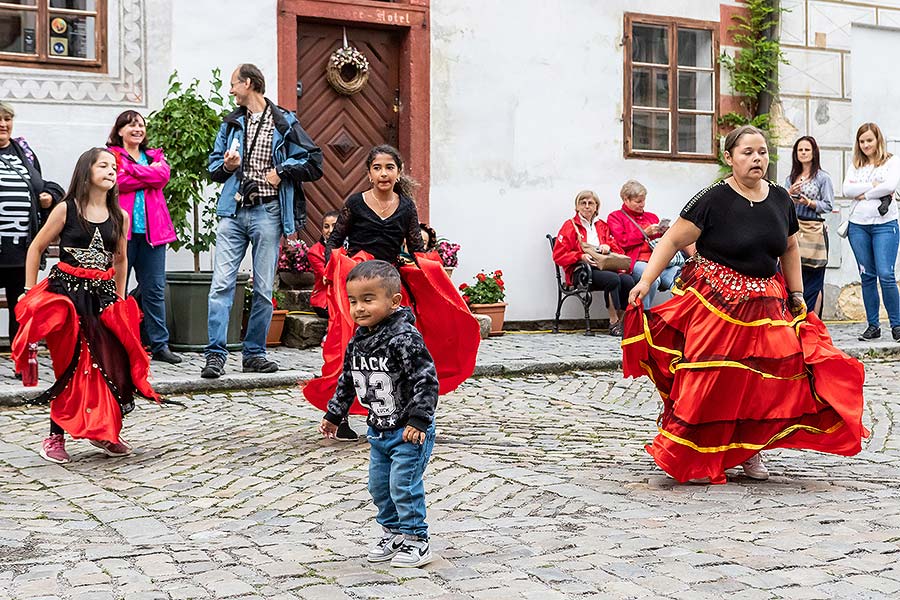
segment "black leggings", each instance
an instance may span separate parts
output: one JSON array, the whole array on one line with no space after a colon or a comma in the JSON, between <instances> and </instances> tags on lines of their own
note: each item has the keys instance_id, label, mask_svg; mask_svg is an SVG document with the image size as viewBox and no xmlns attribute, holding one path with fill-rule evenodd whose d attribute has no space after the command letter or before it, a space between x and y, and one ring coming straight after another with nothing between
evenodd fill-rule
<instances>
[{"instance_id":1,"label":"black leggings","mask_svg":"<svg viewBox=\"0 0 900 600\"><path fill-rule=\"evenodd\" d=\"M63 428L56 423L56 422L51 419L50 424L50 434L52 435L63 434L64 432Z\"/></svg>"},{"instance_id":2,"label":"black leggings","mask_svg":"<svg viewBox=\"0 0 900 600\"><path fill-rule=\"evenodd\" d=\"M612 300L613 307L617 310L624 310L627 305L629 293L635 284L634 280L630 274L619 273L591 268L591 282L590 289L593 291L604 291ZM587 267L578 267L579 270Z\"/></svg>"},{"instance_id":3,"label":"black leggings","mask_svg":"<svg viewBox=\"0 0 900 600\"><path fill-rule=\"evenodd\" d=\"M25 277L25 268L24 267L0 267L0 287L4 288L5 290L9 312L9 340L11 346L20 327L15 315L15 309L20 295L24 293Z\"/></svg>"}]
</instances>

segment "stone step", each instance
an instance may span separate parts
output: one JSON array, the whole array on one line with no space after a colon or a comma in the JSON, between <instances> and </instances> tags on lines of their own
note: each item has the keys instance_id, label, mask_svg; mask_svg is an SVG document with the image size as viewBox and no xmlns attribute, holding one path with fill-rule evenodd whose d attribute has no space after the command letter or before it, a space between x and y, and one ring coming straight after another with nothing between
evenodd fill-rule
<instances>
[{"instance_id":1,"label":"stone step","mask_svg":"<svg viewBox=\"0 0 900 600\"><path fill-rule=\"evenodd\" d=\"M283 289L278 291L284 295L283 307L280 303L279 308L291 311L296 311L313 312L310 303L310 299L312 292L311 288L307 290L301 289Z\"/></svg>"},{"instance_id":2,"label":"stone step","mask_svg":"<svg viewBox=\"0 0 900 600\"><path fill-rule=\"evenodd\" d=\"M284 331L281 338L284 346L292 348L309 348L319 346L324 338L327 327L327 320L312 314L288 314L285 319Z\"/></svg>"}]
</instances>

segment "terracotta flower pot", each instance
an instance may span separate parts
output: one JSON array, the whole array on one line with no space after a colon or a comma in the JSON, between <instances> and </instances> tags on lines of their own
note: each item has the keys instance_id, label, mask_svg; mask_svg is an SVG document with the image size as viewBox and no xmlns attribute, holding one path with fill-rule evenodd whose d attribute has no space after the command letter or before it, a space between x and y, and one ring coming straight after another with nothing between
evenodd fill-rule
<instances>
[{"instance_id":1,"label":"terracotta flower pot","mask_svg":"<svg viewBox=\"0 0 900 600\"><path fill-rule=\"evenodd\" d=\"M299 272L282 271L277 274L286 289L310 289L314 286L315 276L312 272Z\"/></svg>"},{"instance_id":2,"label":"terracotta flower pot","mask_svg":"<svg viewBox=\"0 0 900 600\"><path fill-rule=\"evenodd\" d=\"M267 347L272 347L281 345L281 339L285 323L285 319L288 312L287 310L273 310L272 317L267 337L266 343Z\"/></svg>"},{"instance_id":3,"label":"terracotta flower pot","mask_svg":"<svg viewBox=\"0 0 900 600\"><path fill-rule=\"evenodd\" d=\"M491 327L490 336L500 336L504 334L503 326L505 315L505 310L508 303L502 302L489 304L470 304L469 307L472 313L488 315L491 319Z\"/></svg>"}]
</instances>

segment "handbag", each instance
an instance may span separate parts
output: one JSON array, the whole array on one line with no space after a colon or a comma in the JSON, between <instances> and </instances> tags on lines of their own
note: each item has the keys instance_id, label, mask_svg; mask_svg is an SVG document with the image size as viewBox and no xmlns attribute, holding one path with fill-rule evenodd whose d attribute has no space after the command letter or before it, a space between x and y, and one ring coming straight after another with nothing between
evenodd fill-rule
<instances>
[{"instance_id":1,"label":"handbag","mask_svg":"<svg viewBox=\"0 0 900 600\"><path fill-rule=\"evenodd\" d=\"M622 214L632 222L638 229L652 250L656 250L655 249L659 239L651 239L644 231L636 221L632 218L623 210ZM666 268L679 267L683 266L686 262L686 258L684 254L681 250L678 250L669 262Z\"/></svg>"},{"instance_id":2,"label":"handbag","mask_svg":"<svg viewBox=\"0 0 900 600\"><path fill-rule=\"evenodd\" d=\"M631 264L631 258L625 255L611 252L608 254L591 254L596 262L598 269L606 271L629 271Z\"/></svg>"},{"instance_id":3,"label":"handbag","mask_svg":"<svg viewBox=\"0 0 900 600\"><path fill-rule=\"evenodd\" d=\"M855 201L852 207L850 212L847 217L847 219L841 222L835 232L842 238L846 238L848 234L850 220L856 208L859 204L859 201Z\"/></svg>"},{"instance_id":4,"label":"handbag","mask_svg":"<svg viewBox=\"0 0 900 600\"><path fill-rule=\"evenodd\" d=\"M817 269L825 267L828 261L828 248L825 223L819 220L799 220L798 242L800 253L800 262L802 267Z\"/></svg>"}]
</instances>

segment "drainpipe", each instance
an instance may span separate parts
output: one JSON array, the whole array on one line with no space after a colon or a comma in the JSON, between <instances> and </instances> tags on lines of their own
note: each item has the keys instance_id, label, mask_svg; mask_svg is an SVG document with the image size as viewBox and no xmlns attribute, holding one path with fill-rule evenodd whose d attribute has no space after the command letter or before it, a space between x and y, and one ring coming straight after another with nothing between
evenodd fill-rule
<instances>
[{"instance_id":1,"label":"drainpipe","mask_svg":"<svg viewBox=\"0 0 900 600\"><path fill-rule=\"evenodd\" d=\"M778 81L778 65L777 63L770 74L768 88L760 94L757 109L758 114L765 114L770 113L775 97L777 91ZM764 33L765 38L770 41L779 41L778 30L781 22L780 15L780 0L770 0L769 3L774 10L772 14L776 16L776 23L770 26ZM774 161L770 161L767 176L771 181L778 181L777 176L777 165Z\"/></svg>"}]
</instances>

